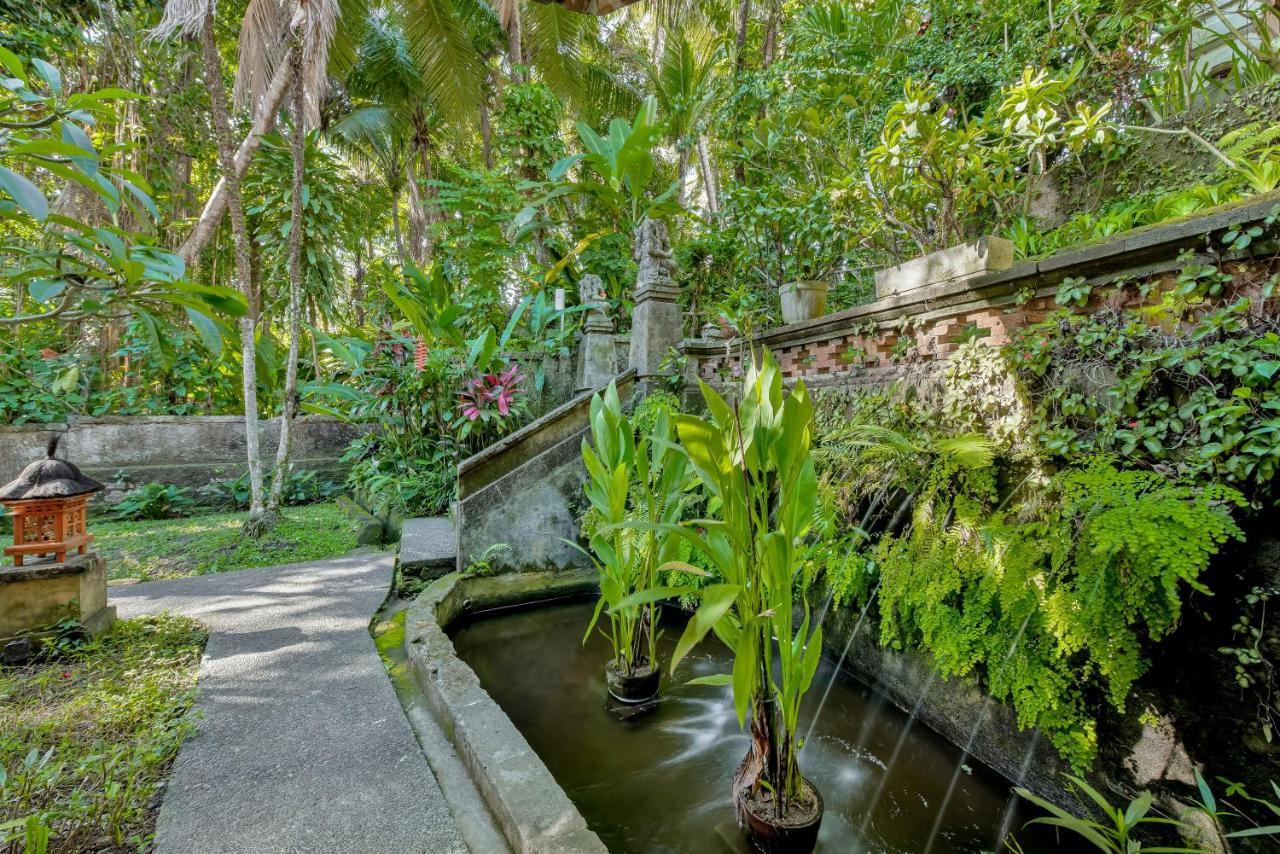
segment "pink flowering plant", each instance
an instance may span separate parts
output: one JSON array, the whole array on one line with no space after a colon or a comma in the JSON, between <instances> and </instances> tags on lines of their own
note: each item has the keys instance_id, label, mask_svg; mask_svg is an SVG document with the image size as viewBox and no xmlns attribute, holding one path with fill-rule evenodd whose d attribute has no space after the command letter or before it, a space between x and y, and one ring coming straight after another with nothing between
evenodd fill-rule
<instances>
[{"instance_id":1,"label":"pink flowering plant","mask_svg":"<svg viewBox=\"0 0 1280 854\"><path fill-rule=\"evenodd\" d=\"M500 373L486 373L471 379L459 394L458 411L460 418L460 436L466 437L476 425L504 427L513 416L518 414L525 404L526 400L522 385L524 378L516 364L512 364Z\"/></svg>"}]
</instances>

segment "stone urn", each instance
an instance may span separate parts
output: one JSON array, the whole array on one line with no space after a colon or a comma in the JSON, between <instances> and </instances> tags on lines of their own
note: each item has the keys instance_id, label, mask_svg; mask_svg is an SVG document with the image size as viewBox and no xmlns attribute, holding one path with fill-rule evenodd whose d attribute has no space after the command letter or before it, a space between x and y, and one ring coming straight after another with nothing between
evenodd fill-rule
<instances>
[{"instance_id":1,"label":"stone urn","mask_svg":"<svg viewBox=\"0 0 1280 854\"><path fill-rule=\"evenodd\" d=\"M821 317L825 312L826 297L831 284L827 281L809 280L800 280L784 284L780 290L783 321L787 325Z\"/></svg>"}]
</instances>

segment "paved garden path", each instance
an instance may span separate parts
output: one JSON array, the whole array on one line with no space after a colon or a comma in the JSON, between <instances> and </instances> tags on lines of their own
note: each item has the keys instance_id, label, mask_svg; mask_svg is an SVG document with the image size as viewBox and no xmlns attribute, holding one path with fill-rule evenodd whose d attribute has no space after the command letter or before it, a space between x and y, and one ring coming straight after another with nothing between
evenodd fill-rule
<instances>
[{"instance_id":1,"label":"paved garden path","mask_svg":"<svg viewBox=\"0 0 1280 854\"><path fill-rule=\"evenodd\" d=\"M467 851L440 789L417 744L367 629L387 592L392 572L392 555L368 552L331 560L111 588L110 599L124 618L166 610L196 617L212 631L199 673L199 731L182 746L160 810L156 850L161 854L245 854L249 852L425 852L447 854Z\"/></svg>"}]
</instances>

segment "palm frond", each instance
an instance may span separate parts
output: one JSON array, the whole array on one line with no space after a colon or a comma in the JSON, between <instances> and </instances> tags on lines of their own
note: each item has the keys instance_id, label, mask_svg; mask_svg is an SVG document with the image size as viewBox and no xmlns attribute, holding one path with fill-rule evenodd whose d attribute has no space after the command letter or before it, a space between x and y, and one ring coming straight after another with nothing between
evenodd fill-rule
<instances>
[{"instance_id":1,"label":"palm frond","mask_svg":"<svg viewBox=\"0 0 1280 854\"><path fill-rule=\"evenodd\" d=\"M338 0L338 12L337 27L329 50L329 74L340 79L345 78L356 65L359 46L363 43L367 29L377 20L371 12L369 0Z\"/></svg>"},{"instance_id":2,"label":"palm frond","mask_svg":"<svg viewBox=\"0 0 1280 854\"><path fill-rule=\"evenodd\" d=\"M598 22L596 18L567 11L562 6L533 3L526 8L524 19L524 42L527 50L526 63L535 68L543 82L566 102L580 106L585 99L586 89L583 79L583 42L595 38Z\"/></svg>"},{"instance_id":3,"label":"palm frond","mask_svg":"<svg viewBox=\"0 0 1280 854\"><path fill-rule=\"evenodd\" d=\"M404 32L409 51L416 61L426 92L446 117L453 120L471 120L479 103L484 70L467 25L470 16L475 14L474 4L460 0L404 0L405 27Z\"/></svg>"},{"instance_id":4,"label":"palm frond","mask_svg":"<svg viewBox=\"0 0 1280 854\"><path fill-rule=\"evenodd\" d=\"M575 112L582 120L592 125L599 125L616 116L634 115L641 103L641 95L626 85L607 69L598 64L588 62L583 65L581 71L584 88L584 97L581 103L573 104Z\"/></svg>"},{"instance_id":5,"label":"palm frond","mask_svg":"<svg viewBox=\"0 0 1280 854\"><path fill-rule=\"evenodd\" d=\"M428 97L417 63L401 30L389 22L376 22L368 28L359 49L356 65L348 79L348 89L354 96L375 99L384 104L399 106L414 105Z\"/></svg>"},{"instance_id":6,"label":"palm frond","mask_svg":"<svg viewBox=\"0 0 1280 854\"><path fill-rule=\"evenodd\" d=\"M300 82L303 87L307 125L314 127L319 123L320 105L327 88L328 60L330 46L336 30L339 11L337 0L299 0L291 25L297 36L301 52Z\"/></svg>"},{"instance_id":7,"label":"palm frond","mask_svg":"<svg viewBox=\"0 0 1280 854\"><path fill-rule=\"evenodd\" d=\"M202 29L204 21L211 9L214 0L167 0L160 20L147 36L145 41L166 40L177 36L188 37L195 36Z\"/></svg>"},{"instance_id":8,"label":"palm frond","mask_svg":"<svg viewBox=\"0 0 1280 854\"><path fill-rule=\"evenodd\" d=\"M250 107L254 113L265 96L276 67L286 52L289 24L289 14L282 0L249 0L241 25L238 66L233 93L234 102L237 108Z\"/></svg>"}]
</instances>

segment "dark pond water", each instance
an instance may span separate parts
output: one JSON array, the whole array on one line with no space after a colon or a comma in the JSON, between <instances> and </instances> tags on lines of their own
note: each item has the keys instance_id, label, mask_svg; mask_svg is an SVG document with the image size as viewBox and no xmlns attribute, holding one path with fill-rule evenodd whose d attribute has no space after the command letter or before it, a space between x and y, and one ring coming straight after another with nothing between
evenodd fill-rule
<instances>
[{"instance_id":1,"label":"dark pond water","mask_svg":"<svg viewBox=\"0 0 1280 854\"><path fill-rule=\"evenodd\" d=\"M592 604L579 600L478 616L452 634L455 647L555 776L594 830L614 854L629 852L749 852L735 821L728 784L747 747L733 711L728 688L684 685L686 679L729 670L729 652L712 637L684 661L673 679L664 673L660 702L649 713L620 721L604 688L603 664L610 655L607 641L598 635L582 643ZM818 785L827 805L818 850L828 852L976 852L996 850L1001 822L1008 821L1026 853L1061 850L1044 831L1021 831L1029 813L1013 802L1007 782L971 759L956 779L962 752L922 725L908 726L910 718L841 670L801 758L803 772ZM806 728L835 667L824 661L801 719ZM668 625L662 647L667 660L681 627ZM957 785L939 822L938 815L954 777Z\"/></svg>"}]
</instances>

